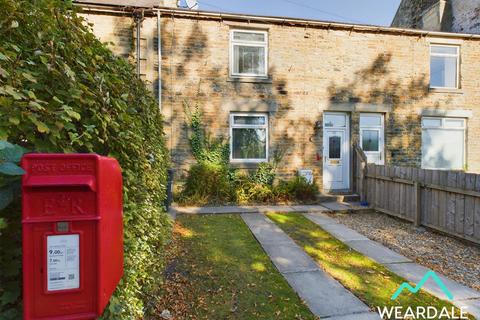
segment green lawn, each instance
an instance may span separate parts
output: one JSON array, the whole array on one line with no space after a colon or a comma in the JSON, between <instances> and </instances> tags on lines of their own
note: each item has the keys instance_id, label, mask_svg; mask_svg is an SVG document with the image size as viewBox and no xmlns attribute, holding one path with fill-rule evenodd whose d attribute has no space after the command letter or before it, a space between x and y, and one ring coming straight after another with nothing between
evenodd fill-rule
<instances>
[{"instance_id":1,"label":"green lawn","mask_svg":"<svg viewBox=\"0 0 480 320\"><path fill-rule=\"evenodd\" d=\"M390 300L392 295L405 280L374 261L355 251L300 214L285 214L271 213L266 215L282 229L299 245L328 273L368 305L374 308L378 306L401 306L405 307L428 306L435 306L439 308L446 306L451 310L452 305L429 294L423 290L416 294L404 291L395 301Z\"/></svg>"},{"instance_id":2,"label":"green lawn","mask_svg":"<svg viewBox=\"0 0 480 320\"><path fill-rule=\"evenodd\" d=\"M168 309L176 319L316 319L277 271L240 217L232 215L210 216L179 216L175 225L173 242L169 247L166 280L160 302L157 306L158 313Z\"/></svg>"}]
</instances>

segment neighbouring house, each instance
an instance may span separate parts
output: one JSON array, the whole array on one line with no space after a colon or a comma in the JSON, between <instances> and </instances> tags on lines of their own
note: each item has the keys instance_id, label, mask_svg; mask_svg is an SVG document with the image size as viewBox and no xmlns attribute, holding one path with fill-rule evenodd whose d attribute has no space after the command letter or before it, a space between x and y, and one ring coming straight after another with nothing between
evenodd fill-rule
<instances>
[{"instance_id":1,"label":"neighbouring house","mask_svg":"<svg viewBox=\"0 0 480 320\"><path fill-rule=\"evenodd\" d=\"M397 27L421 29L425 30L480 34L480 0L402 0L397 12L392 23L392 27Z\"/></svg>"},{"instance_id":2,"label":"neighbouring house","mask_svg":"<svg viewBox=\"0 0 480 320\"><path fill-rule=\"evenodd\" d=\"M175 7L177 2L163 3L148 1L81 0L76 2L98 37L109 44L113 51L137 63L139 75L152 86L152 90L159 98L159 106L164 114L165 130L177 178L181 179L194 160L190 150L184 103L198 105L203 113L204 124L212 136L224 136L230 143L230 160L232 165L241 168L254 168L261 162L271 160L275 154L283 153L278 172L282 178L292 177L301 169L312 170L316 182L326 191L350 190L352 186L352 149L355 144L362 147L371 163L480 172L480 36L476 35L338 23L291 18L187 10Z\"/></svg>"}]
</instances>

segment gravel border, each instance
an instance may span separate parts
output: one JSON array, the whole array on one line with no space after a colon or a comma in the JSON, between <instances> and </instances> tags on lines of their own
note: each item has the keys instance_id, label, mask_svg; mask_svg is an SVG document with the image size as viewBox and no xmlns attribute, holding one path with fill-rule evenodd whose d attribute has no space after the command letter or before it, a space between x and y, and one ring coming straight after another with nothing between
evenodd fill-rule
<instances>
[{"instance_id":1,"label":"gravel border","mask_svg":"<svg viewBox=\"0 0 480 320\"><path fill-rule=\"evenodd\" d=\"M375 212L370 213L332 214L329 215L341 223L373 240L374 240L422 265L442 274L449 278L474 289L480 291L480 246L468 243L440 234L421 228L415 228L412 224L384 214Z\"/></svg>"}]
</instances>

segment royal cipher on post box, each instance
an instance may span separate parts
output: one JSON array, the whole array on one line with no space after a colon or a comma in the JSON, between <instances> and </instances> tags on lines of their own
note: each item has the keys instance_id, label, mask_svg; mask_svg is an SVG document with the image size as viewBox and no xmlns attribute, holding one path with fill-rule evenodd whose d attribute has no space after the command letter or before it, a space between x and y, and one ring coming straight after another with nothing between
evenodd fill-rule
<instances>
[{"instance_id":1,"label":"royal cipher on post box","mask_svg":"<svg viewBox=\"0 0 480 320\"><path fill-rule=\"evenodd\" d=\"M115 159L92 154L26 154L22 160L22 166L26 172L22 180L23 230L23 285L24 319L94 319L102 314L123 273L122 181L121 168Z\"/></svg>"}]
</instances>

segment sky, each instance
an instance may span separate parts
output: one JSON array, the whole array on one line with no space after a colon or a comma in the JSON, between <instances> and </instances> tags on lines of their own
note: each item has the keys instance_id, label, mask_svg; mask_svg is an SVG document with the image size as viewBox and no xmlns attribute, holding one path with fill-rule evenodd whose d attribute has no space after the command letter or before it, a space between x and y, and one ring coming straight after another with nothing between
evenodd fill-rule
<instances>
[{"instance_id":1,"label":"sky","mask_svg":"<svg viewBox=\"0 0 480 320\"><path fill-rule=\"evenodd\" d=\"M321 20L328 21L357 23L384 26L389 26L397 10L400 0L198 0L200 8L200 10L242 13L272 16L280 16Z\"/></svg>"}]
</instances>

